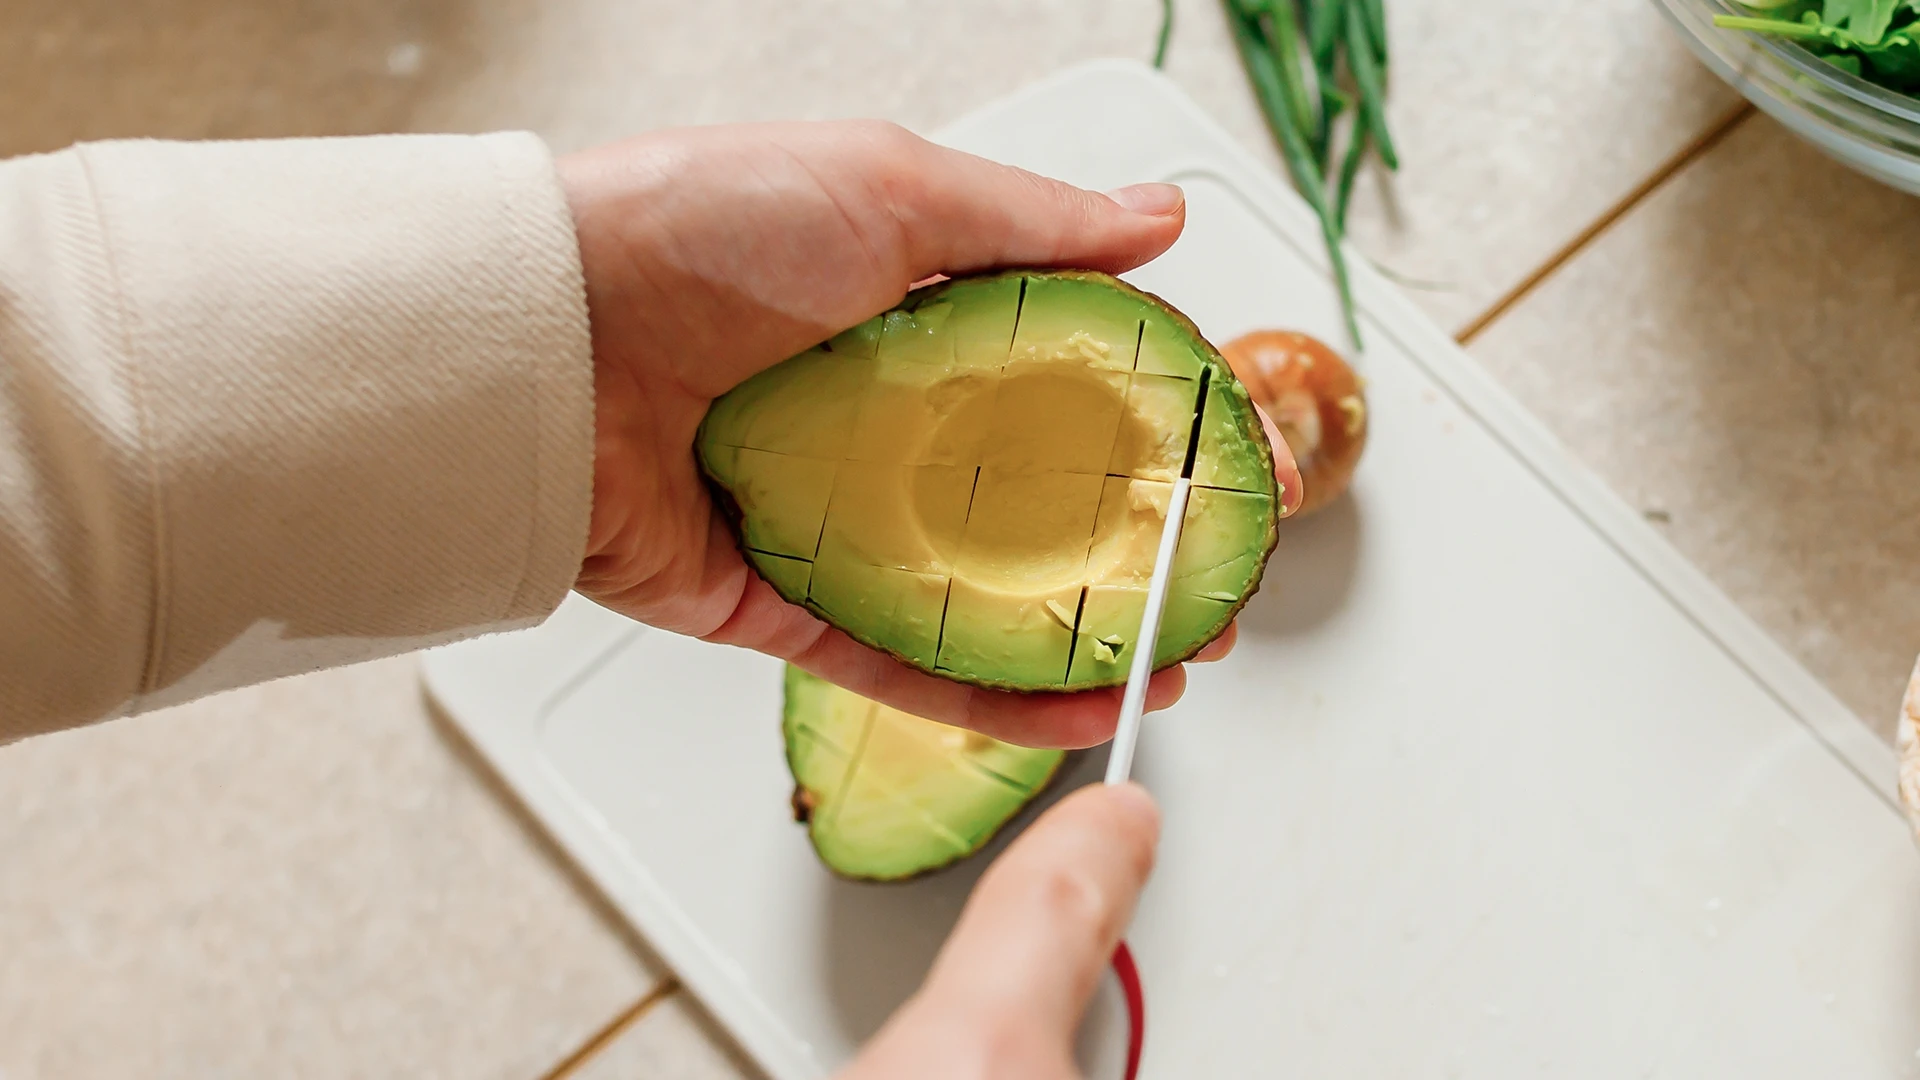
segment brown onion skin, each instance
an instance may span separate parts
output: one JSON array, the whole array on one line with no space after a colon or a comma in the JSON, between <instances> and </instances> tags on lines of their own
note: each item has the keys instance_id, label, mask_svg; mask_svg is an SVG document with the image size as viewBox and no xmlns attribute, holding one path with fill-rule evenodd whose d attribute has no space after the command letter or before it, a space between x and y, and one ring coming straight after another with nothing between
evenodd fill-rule
<instances>
[{"instance_id":1,"label":"brown onion skin","mask_svg":"<svg viewBox=\"0 0 1920 1080\"><path fill-rule=\"evenodd\" d=\"M1369 418L1362 380L1336 351L1311 335L1289 330L1256 330L1223 345L1220 351L1254 400L1272 420L1298 461L1304 491L1302 504L1293 517L1307 515L1339 498L1347 489L1366 444Z\"/></svg>"}]
</instances>

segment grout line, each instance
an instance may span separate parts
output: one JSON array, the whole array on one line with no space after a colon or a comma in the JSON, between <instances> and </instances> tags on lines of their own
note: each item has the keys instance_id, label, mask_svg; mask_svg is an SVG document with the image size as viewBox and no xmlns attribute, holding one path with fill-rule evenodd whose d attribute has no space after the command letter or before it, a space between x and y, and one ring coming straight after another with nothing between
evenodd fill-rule
<instances>
[{"instance_id":1,"label":"grout line","mask_svg":"<svg viewBox=\"0 0 1920 1080\"><path fill-rule=\"evenodd\" d=\"M669 975L658 985L592 1035L570 1054L541 1076L538 1080L561 1080L574 1075L595 1056L617 1039L658 1005L680 990L681 986L676 977Z\"/></svg>"},{"instance_id":2,"label":"grout line","mask_svg":"<svg viewBox=\"0 0 1920 1080\"><path fill-rule=\"evenodd\" d=\"M1758 111L1751 102L1743 102L1685 146L1557 251L1531 273L1454 336L1455 341L1462 346L1468 345L1496 321L1529 295L1570 260L1588 247L1609 228L1689 164L1704 155Z\"/></svg>"}]
</instances>

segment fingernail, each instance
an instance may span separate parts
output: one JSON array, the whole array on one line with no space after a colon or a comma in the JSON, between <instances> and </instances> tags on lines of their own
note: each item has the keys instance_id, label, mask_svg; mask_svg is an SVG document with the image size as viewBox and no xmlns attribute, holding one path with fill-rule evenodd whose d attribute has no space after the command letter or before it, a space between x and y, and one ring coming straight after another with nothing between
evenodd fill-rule
<instances>
[{"instance_id":1,"label":"fingernail","mask_svg":"<svg viewBox=\"0 0 1920 1080\"><path fill-rule=\"evenodd\" d=\"M1180 210L1184 203L1184 191L1176 185L1156 182L1131 185L1107 193L1108 197L1123 207L1133 212L1149 216L1170 216Z\"/></svg>"}]
</instances>

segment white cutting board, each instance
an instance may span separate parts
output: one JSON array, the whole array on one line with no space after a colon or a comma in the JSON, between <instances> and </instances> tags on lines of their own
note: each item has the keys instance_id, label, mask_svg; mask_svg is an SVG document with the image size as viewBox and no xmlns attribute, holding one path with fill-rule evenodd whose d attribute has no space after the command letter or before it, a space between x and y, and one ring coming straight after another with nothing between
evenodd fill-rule
<instances>
[{"instance_id":1,"label":"white cutting board","mask_svg":"<svg viewBox=\"0 0 1920 1080\"><path fill-rule=\"evenodd\" d=\"M1920 861L1892 801L1892 752L1560 448L1381 276L1355 265L1368 345L1372 439L1350 499L1289 524L1229 661L1195 669L1184 701L1148 719L1135 770L1165 808L1162 858L1130 934L1148 993L1144 1077L1861 1078L1920 1075ZM541 628L430 652L429 688L521 799L776 1080L827 1076L916 984L985 858L913 885L854 885L830 878L789 816L774 661L644 629L575 598ZM1095 188L1158 178L1186 186L1190 225L1175 249L1128 278L1169 298L1218 343L1257 326L1297 327L1344 341L1316 227L1297 199L1166 81L1142 65L1100 61L1046 80L947 129L941 141ZM1122 1027L1109 994L1083 1038L1094 1077L1113 1076ZM1073 783L1097 779L1099 751L1082 759Z\"/></svg>"}]
</instances>

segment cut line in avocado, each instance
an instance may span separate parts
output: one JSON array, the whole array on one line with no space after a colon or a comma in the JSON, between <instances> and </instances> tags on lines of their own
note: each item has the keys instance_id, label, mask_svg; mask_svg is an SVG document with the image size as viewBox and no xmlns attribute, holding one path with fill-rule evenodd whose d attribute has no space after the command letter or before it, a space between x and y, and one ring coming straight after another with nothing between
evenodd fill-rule
<instances>
[{"instance_id":1,"label":"cut line in avocado","mask_svg":"<svg viewBox=\"0 0 1920 1080\"><path fill-rule=\"evenodd\" d=\"M1279 498L1271 448L1249 397L1213 346L1175 308L1111 276L1083 271L1018 271L956 278L911 292L898 306L752 378L713 404L695 442L699 462L751 564L783 594L856 639L942 678L1023 692L1121 685L1126 638L1138 628L1118 626L1119 591L1145 587L1164 520L1165 491L1191 454L1195 487L1175 572L1193 578L1163 629L1155 666L1186 660L1220 634L1259 585L1277 536ZM1090 645L1085 626L1064 624L1062 610L1106 620ZM938 626L926 627L935 593L941 597ZM912 593L912 601L866 592L896 590ZM807 573L779 559L810 562Z\"/></svg>"}]
</instances>

